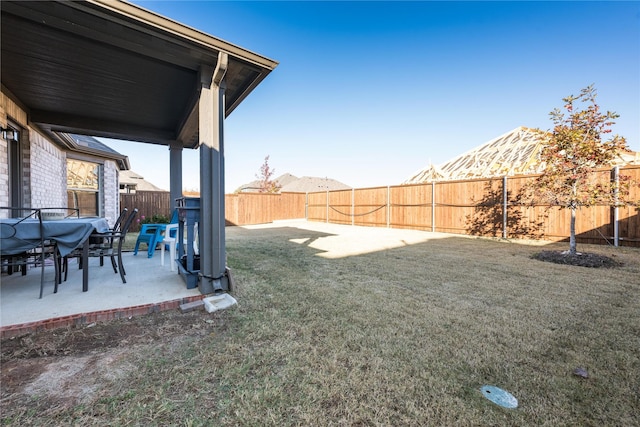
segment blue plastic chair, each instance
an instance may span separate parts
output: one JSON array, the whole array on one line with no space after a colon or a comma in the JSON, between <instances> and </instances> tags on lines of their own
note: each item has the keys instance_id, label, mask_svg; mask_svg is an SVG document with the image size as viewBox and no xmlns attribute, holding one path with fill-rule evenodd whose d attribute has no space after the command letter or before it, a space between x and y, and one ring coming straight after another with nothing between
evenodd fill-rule
<instances>
[{"instance_id":1,"label":"blue plastic chair","mask_svg":"<svg viewBox=\"0 0 640 427\"><path fill-rule=\"evenodd\" d=\"M167 224L143 224L139 233L135 246L134 251L134 255L137 255L139 249L139 245L144 242L147 246L147 252L149 258L153 257L157 244L163 240L162 234L165 229Z\"/></svg>"},{"instance_id":2,"label":"blue plastic chair","mask_svg":"<svg viewBox=\"0 0 640 427\"><path fill-rule=\"evenodd\" d=\"M137 255L140 243L144 243L147 244L147 250L149 258L153 257L157 245L162 242L164 238L163 235L168 224L142 224L142 226L135 244L134 255ZM178 212L176 208L172 214L170 223L173 224L178 222ZM175 237L174 235L169 237Z\"/></svg>"}]
</instances>

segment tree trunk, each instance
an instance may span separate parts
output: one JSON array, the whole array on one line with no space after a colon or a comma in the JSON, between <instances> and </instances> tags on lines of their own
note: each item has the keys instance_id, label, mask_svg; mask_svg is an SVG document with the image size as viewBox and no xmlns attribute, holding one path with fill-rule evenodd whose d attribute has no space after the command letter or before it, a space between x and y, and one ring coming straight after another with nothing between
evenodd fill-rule
<instances>
[{"instance_id":1,"label":"tree trunk","mask_svg":"<svg viewBox=\"0 0 640 427\"><path fill-rule=\"evenodd\" d=\"M576 208L572 206L571 210L570 231L570 244L569 253L572 255L576 255L577 251L576 238L576 232L575 228L576 218Z\"/></svg>"}]
</instances>

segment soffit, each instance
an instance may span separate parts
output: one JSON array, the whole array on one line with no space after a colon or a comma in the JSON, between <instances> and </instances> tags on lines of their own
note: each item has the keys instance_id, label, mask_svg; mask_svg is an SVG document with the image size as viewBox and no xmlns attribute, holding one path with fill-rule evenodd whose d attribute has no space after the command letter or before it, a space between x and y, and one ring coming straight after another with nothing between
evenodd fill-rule
<instances>
[{"instance_id":1,"label":"soffit","mask_svg":"<svg viewBox=\"0 0 640 427\"><path fill-rule=\"evenodd\" d=\"M240 103L276 66L276 62L125 2L95 0L86 2L49 1L39 2L2 1L1 44L2 48L1 69L2 85L16 101L27 110L31 122L55 138L56 132L82 134L163 144L178 140L187 148L198 144L198 124L197 105L201 68L214 68L220 51L229 53L229 64L226 76L226 92L225 116L229 115Z\"/></svg>"}]
</instances>

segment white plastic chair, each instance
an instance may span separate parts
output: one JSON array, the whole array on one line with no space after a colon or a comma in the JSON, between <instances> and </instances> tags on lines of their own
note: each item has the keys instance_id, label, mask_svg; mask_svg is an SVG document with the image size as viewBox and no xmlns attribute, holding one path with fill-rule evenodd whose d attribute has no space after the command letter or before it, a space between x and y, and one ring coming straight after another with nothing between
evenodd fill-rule
<instances>
[{"instance_id":1,"label":"white plastic chair","mask_svg":"<svg viewBox=\"0 0 640 427\"><path fill-rule=\"evenodd\" d=\"M165 249L165 245L169 245L170 255L170 270L175 271L176 249L177 242L178 236L178 230L179 224L168 224L165 229L165 234L163 239L161 243L161 265L164 266L165 265L164 258Z\"/></svg>"}]
</instances>

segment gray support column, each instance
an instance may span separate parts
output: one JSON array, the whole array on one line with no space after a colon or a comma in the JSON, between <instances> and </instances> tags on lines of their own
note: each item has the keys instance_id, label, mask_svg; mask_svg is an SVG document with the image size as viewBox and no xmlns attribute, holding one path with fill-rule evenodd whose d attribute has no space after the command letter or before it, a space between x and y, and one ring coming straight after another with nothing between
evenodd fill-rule
<instances>
[{"instance_id":1,"label":"gray support column","mask_svg":"<svg viewBox=\"0 0 640 427\"><path fill-rule=\"evenodd\" d=\"M169 146L170 154L170 211L172 215L176 207L175 199L182 197L182 155L183 145L178 141L172 141Z\"/></svg>"},{"instance_id":2,"label":"gray support column","mask_svg":"<svg viewBox=\"0 0 640 427\"><path fill-rule=\"evenodd\" d=\"M199 103L200 174L200 185L201 189L199 233L200 247L200 291L204 294L230 290L228 277L226 273L225 229L224 170L224 134L223 129L225 109L224 101L225 93L225 84L223 79L226 72L228 61L228 54L220 52L215 70L203 68L201 72L201 91Z\"/></svg>"}]
</instances>

